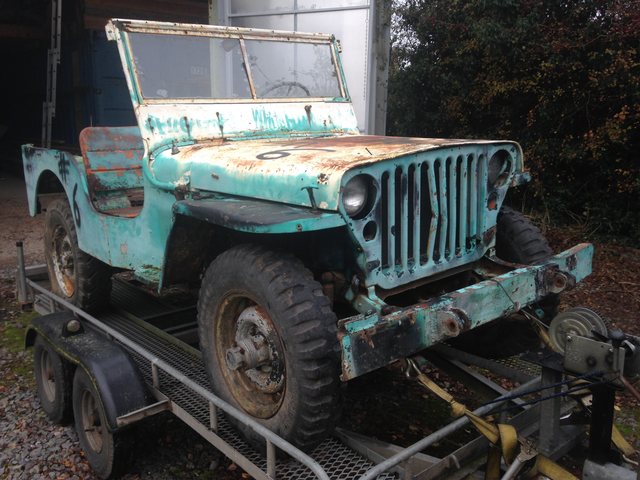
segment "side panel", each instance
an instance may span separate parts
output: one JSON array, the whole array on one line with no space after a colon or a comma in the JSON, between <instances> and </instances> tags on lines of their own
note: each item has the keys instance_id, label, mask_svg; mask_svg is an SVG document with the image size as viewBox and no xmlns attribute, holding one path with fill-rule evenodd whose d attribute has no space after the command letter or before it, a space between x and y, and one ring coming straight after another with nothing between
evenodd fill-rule
<instances>
[{"instance_id":1,"label":"side panel","mask_svg":"<svg viewBox=\"0 0 640 480\"><path fill-rule=\"evenodd\" d=\"M172 206L175 201L174 193L149 187L145 177L144 181L145 195L144 205L138 216L133 218L121 217L102 214L96 211L91 203L82 159L67 152L38 148L26 144L22 150L30 214L37 214L38 190L39 183L45 171L56 176L64 188L65 194L72 210L80 249L112 266L133 270L138 278L146 282L153 283L159 282L166 243L173 221Z\"/></svg>"}]
</instances>

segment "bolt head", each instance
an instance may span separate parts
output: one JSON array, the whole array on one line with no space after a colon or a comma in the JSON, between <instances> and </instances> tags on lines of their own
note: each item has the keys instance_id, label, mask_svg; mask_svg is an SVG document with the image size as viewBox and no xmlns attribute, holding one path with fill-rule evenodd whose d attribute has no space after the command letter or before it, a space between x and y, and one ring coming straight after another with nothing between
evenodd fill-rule
<instances>
[{"instance_id":1,"label":"bolt head","mask_svg":"<svg viewBox=\"0 0 640 480\"><path fill-rule=\"evenodd\" d=\"M227 350L225 356L226 363L228 368L233 371L239 370L245 366L245 359L243 351L238 347L232 347Z\"/></svg>"},{"instance_id":2,"label":"bolt head","mask_svg":"<svg viewBox=\"0 0 640 480\"><path fill-rule=\"evenodd\" d=\"M75 333L79 332L81 328L81 324L80 323L77 319L74 319L69 321L66 325L66 327L67 331L71 333Z\"/></svg>"}]
</instances>

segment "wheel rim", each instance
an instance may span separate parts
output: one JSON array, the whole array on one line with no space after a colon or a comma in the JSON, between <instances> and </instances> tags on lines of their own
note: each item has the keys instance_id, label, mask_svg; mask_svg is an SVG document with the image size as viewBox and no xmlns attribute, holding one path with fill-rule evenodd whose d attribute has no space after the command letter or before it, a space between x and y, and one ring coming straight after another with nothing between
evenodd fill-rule
<instances>
[{"instance_id":1,"label":"wheel rim","mask_svg":"<svg viewBox=\"0 0 640 480\"><path fill-rule=\"evenodd\" d=\"M52 260L53 268L57 283L63 294L69 297L73 296L75 289L75 268L72 244L68 234L63 226L59 225L55 228L52 240Z\"/></svg>"},{"instance_id":2,"label":"wheel rim","mask_svg":"<svg viewBox=\"0 0 640 480\"><path fill-rule=\"evenodd\" d=\"M247 413L258 418L269 418L276 414L282 403L286 386L284 352L279 334L267 311L246 295L228 295L219 307L215 324L215 341L217 360L228 388L236 401Z\"/></svg>"},{"instance_id":3,"label":"wheel rim","mask_svg":"<svg viewBox=\"0 0 640 480\"><path fill-rule=\"evenodd\" d=\"M82 394L81 405L81 411L82 427L86 438L90 448L97 453L101 452L103 445L103 427L100 414L97 403L93 394L88 390L84 390Z\"/></svg>"},{"instance_id":4,"label":"wheel rim","mask_svg":"<svg viewBox=\"0 0 640 480\"><path fill-rule=\"evenodd\" d=\"M45 350L43 350L40 359L41 382L43 394L48 401L52 403L55 399L56 391L55 376L50 354Z\"/></svg>"}]
</instances>

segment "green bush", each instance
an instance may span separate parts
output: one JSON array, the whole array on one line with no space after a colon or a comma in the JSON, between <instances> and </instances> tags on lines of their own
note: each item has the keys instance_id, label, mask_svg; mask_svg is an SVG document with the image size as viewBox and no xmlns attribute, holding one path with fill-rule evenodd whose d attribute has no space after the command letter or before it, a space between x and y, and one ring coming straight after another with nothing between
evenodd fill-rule
<instances>
[{"instance_id":1,"label":"green bush","mask_svg":"<svg viewBox=\"0 0 640 480\"><path fill-rule=\"evenodd\" d=\"M533 180L527 194L533 197L535 205L559 222L571 218L592 224L601 233L627 236L637 243L640 236L640 11L637 1L540 0L397 0L395 4L395 28L390 72L388 134L458 138L506 138L520 141L525 153L525 164L531 171Z\"/></svg>"}]
</instances>

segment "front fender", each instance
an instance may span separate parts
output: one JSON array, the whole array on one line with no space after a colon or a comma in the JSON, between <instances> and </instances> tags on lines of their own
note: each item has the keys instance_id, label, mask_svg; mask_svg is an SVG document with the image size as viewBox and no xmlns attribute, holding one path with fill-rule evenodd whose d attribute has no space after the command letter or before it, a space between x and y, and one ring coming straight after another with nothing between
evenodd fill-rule
<instances>
[{"instance_id":1,"label":"front fender","mask_svg":"<svg viewBox=\"0 0 640 480\"><path fill-rule=\"evenodd\" d=\"M210 198L197 200L182 200L175 203L173 207L174 214L192 217L205 222L233 230L248 233L277 234L307 232L345 226L345 221L339 213L258 200L233 198Z\"/></svg>"}]
</instances>

